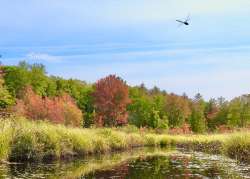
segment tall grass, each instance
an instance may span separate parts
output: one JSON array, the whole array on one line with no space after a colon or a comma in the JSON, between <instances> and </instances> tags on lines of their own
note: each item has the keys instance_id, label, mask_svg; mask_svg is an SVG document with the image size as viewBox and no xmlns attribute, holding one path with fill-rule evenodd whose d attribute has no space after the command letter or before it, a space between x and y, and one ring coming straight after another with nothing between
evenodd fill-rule
<instances>
[{"instance_id":1,"label":"tall grass","mask_svg":"<svg viewBox=\"0 0 250 179\"><path fill-rule=\"evenodd\" d=\"M141 132L138 130L129 131L125 129L98 128L90 129L70 128L60 125L55 125L45 122L37 122L31 121L21 118L15 118L6 120L0 119L0 160L19 161L43 161L61 159L66 159L74 157L82 157L89 154L109 152L113 150L124 150L129 148L145 146L178 147L186 148L192 150L213 153L220 153L239 160L242 161L250 162L250 132L227 134L203 135L191 135L187 136L181 135L171 135L157 134L146 132Z\"/></svg>"},{"instance_id":2,"label":"tall grass","mask_svg":"<svg viewBox=\"0 0 250 179\"><path fill-rule=\"evenodd\" d=\"M11 144L13 130L11 124L12 124L10 120L0 120L0 160L3 159L7 159L8 157L9 152L10 148L10 142Z\"/></svg>"},{"instance_id":3,"label":"tall grass","mask_svg":"<svg viewBox=\"0 0 250 179\"><path fill-rule=\"evenodd\" d=\"M238 133L236 134L231 136L230 139L227 140L224 145L226 147L224 147L226 155L230 157L231 158L238 159L236 160L243 161L249 163L250 163L250 133Z\"/></svg>"}]
</instances>

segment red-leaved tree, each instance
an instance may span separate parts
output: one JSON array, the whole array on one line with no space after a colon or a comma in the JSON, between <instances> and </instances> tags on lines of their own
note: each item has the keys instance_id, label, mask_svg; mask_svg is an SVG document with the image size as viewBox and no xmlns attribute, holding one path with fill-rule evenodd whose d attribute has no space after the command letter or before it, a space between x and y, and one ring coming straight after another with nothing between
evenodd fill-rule
<instances>
[{"instance_id":1,"label":"red-leaved tree","mask_svg":"<svg viewBox=\"0 0 250 179\"><path fill-rule=\"evenodd\" d=\"M24 116L32 120L48 120L54 123L61 124L63 124L73 126L79 126L81 125L83 120L83 116L81 111L77 106L72 98L67 94L63 94L62 96L51 98L46 97L42 97L38 95L33 91L31 87L27 87L23 92L22 97L22 99L17 100L17 103L14 109L15 109L16 113L20 115Z\"/></svg>"},{"instance_id":2,"label":"red-leaved tree","mask_svg":"<svg viewBox=\"0 0 250 179\"><path fill-rule=\"evenodd\" d=\"M127 123L128 115L127 111L126 110L127 106L130 102L129 95L129 90L127 84L120 78L114 75L110 75L100 80L95 84L95 90L93 94L94 98L94 103L96 110L96 124L100 126L115 126L125 124Z\"/></svg>"}]
</instances>

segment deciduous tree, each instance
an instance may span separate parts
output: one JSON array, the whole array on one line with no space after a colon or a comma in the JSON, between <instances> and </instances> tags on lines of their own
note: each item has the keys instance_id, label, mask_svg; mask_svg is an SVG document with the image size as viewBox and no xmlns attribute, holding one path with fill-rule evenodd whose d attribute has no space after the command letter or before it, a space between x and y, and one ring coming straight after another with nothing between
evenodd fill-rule
<instances>
[{"instance_id":1,"label":"deciduous tree","mask_svg":"<svg viewBox=\"0 0 250 179\"><path fill-rule=\"evenodd\" d=\"M12 105L13 103L14 105L14 99L10 94L8 90L3 86L3 78L2 80L0 76L0 109L2 108L6 108Z\"/></svg>"},{"instance_id":2,"label":"deciduous tree","mask_svg":"<svg viewBox=\"0 0 250 179\"><path fill-rule=\"evenodd\" d=\"M128 114L126 110L127 106L130 102L129 95L129 90L127 84L120 78L114 75L110 75L100 80L95 84L95 90L93 94L94 98L94 103L96 110L96 121L99 125L112 126L120 125L128 123L127 122Z\"/></svg>"},{"instance_id":3,"label":"deciduous tree","mask_svg":"<svg viewBox=\"0 0 250 179\"><path fill-rule=\"evenodd\" d=\"M171 94L167 96L166 101L166 110L168 115L169 125L171 127L180 127L184 124L186 119L188 119L189 116L191 112L190 107L189 101L187 98L173 94Z\"/></svg>"}]
</instances>

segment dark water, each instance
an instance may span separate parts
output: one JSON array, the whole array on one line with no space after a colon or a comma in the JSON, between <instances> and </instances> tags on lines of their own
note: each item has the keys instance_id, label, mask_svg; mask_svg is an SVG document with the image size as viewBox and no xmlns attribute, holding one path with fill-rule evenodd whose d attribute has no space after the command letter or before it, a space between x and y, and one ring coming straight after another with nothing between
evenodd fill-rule
<instances>
[{"instance_id":1,"label":"dark water","mask_svg":"<svg viewBox=\"0 0 250 179\"><path fill-rule=\"evenodd\" d=\"M235 161L220 156L204 154L205 153L169 151L160 149L138 149L134 151L115 153L107 155L99 155L86 158L83 160L77 160L65 162L60 162L49 164L30 164L8 165L0 165L0 178L67 178L71 179L76 178L88 179L93 178L116 178L139 179L154 179L180 178L187 179L212 178L217 179L224 178L229 179L246 178L250 178L250 165L244 164L240 164Z\"/></svg>"}]
</instances>

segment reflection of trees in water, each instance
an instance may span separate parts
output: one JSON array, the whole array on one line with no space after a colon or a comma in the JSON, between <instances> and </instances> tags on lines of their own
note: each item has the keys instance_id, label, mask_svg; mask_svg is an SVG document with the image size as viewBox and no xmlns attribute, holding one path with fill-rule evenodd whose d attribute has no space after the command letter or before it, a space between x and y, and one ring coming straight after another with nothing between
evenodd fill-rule
<instances>
[{"instance_id":1,"label":"reflection of trees in water","mask_svg":"<svg viewBox=\"0 0 250 179\"><path fill-rule=\"evenodd\" d=\"M184 156L172 155L169 157L169 162L171 167L172 165L173 171L177 171L177 174L182 174L182 176L186 179L190 178L191 172L189 168L188 167L189 163L191 159L191 157L189 156ZM175 164L177 163L178 165Z\"/></svg>"},{"instance_id":2,"label":"reflection of trees in water","mask_svg":"<svg viewBox=\"0 0 250 179\"><path fill-rule=\"evenodd\" d=\"M84 161L58 162L51 164L39 164L13 165L7 166L1 170L1 164L0 167L0 176L15 176L23 178L31 178L35 176L59 179L66 178L110 178L133 179L143 179L154 178L158 179L173 178L185 178L183 179L201 178L205 176L209 178L223 178L234 179L239 178L236 173L233 175L228 175L232 172L232 168L227 167L223 167L224 162L219 159L215 160L207 155L202 153L198 154L191 154L186 153L182 154L178 153L171 153L155 151L151 151L147 154L147 152L138 150L137 152L132 152L116 153L108 155L101 155L93 157L86 157Z\"/></svg>"},{"instance_id":3,"label":"reflection of trees in water","mask_svg":"<svg viewBox=\"0 0 250 179\"><path fill-rule=\"evenodd\" d=\"M109 177L116 178L120 178L118 179L126 178L127 174L129 173L128 170L128 164L124 163L124 164L117 166L112 169L108 170L97 170L96 172L88 174L89 175L83 177L86 179L99 178L111 178Z\"/></svg>"},{"instance_id":4,"label":"reflection of trees in water","mask_svg":"<svg viewBox=\"0 0 250 179\"><path fill-rule=\"evenodd\" d=\"M184 156L170 156L169 158L165 156L154 156L152 157L141 157L135 160L130 163L125 163L116 167L111 170L103 171L97 171L94 173L86 177L87 178L95 177L96 178L108 178L112 176L116 176L120 178L137 179L157 178L158 179L169 177L174 177L178 176L184 178L190 178L191 171L188 168L188 164L190 160L190 157Z\"/></svg>"},{"instance_id":5,"label":"reflection of trees in water","mask_svg":"<svg viewBox=\"0 0 250 179\"><path fill-rule=\"evenodd\" d=\"M199 160L195 158L188 155L171 155L169 156L160 156L140 157L133 161L129 163L124 163L116 167L111 170L102 171L100 170L85 177L86 178L106 178L115 177L125 179L148 179L154 178L158 179L173 178L177 178L190 179L194 178L197 179L207 177L214 178L219 176L225 178L223 177L240 178L236 176L230 176L224 168L220 165L215 164L203 165L205 161ZM203 167L206 166L206 168Z\"/></svg>"}]
</instances>

